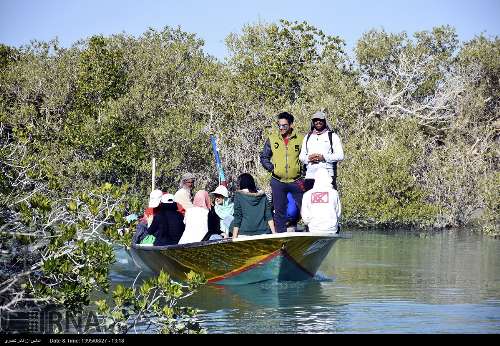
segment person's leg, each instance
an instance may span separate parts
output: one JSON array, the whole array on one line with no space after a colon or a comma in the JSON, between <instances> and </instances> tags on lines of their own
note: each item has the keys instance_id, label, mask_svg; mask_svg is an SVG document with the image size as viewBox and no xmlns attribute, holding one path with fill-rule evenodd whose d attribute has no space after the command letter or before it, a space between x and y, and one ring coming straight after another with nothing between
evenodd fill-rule
<instances>
[{"instance_id":1,"label":"person's leg","mask_svg":"<svg viewBox=\"0 0 500 346\"><path fill-rule=\"evenodd\" d=\"M336 175L332 176L332 185L334 189L338 191L336 181L336 176L334 176Z\"/></svg>"},{"instance_id":2,"label":"person's leg","mask_svg":"<svg viewBox=\"0 0 500 346\"><path fill-rule=\"evenodd\" d=\"M338 191L337 189L336 178L336 168L334 171L334 175L332 177L332 185L334 189ZM340 233L341 229L341 227L340 223L337 223L337 233Z\"/></svg>"},{"instance_id":3,"label":"person's leg","mask_svg":"<svg viewBox=\"0 0 500 346\"><path fill-rule=\"evenodd\" d=\"M223 237L218 234L214 234L210 235L210 236L208 240L216 240L223 239Z\"/></svg>"},{"instance_id":4,"label":"person's leg","mask_svg":"<svg viewBox=\"0 0 500 346\"><path fill-rule=\"evenodd\" d=\"M297 223L300 219L300 213L302 201L303 191L303 181L299 180L292 183L290 183L286 184L286 193L290 192L292 195L294 201L298 210L298 214L296 218L297 219L291 220L288 231L296 231L297 227Z\"/></svg>"},{"instance_id":5,"label":"person's leg","mask_svg":"<svg viewBox=\"0 0 500 346\"><path fill-rule=\"evenodd\" d=\"M296 183L298 182L295 182L287 184L287 190L292 193L292 196L295 201L296 204L300 214L301 207L302 203L302 199L304 192L301 188L299 184Z\"/></svg>"},{"instance_id":6,"label":"person's leg","mask_svg":"<svg viewBox=\"0 0 500 346\"><path fill-rule=\"evenodd\" d=\"M338 191L337 186L337 181L336 183L337 177L337 164L334 164L333 168L332 185L334 189Z\"/></svg>"},{"instance_id":7,"label":"person's leg","mask_svg":"<svg viewBox=\"0 0 500 346\"><path fill-rule=\"evenodd\" d=\"M271 181L271 187L273 196L274 218L275 227L277 232L281 233L286 231L286 225L287 197L287 193L286 184L281 182L276 179L272 178Z\"/></svg>"},{"instance_id":8,"label":"person's leg","mask_svg":"<svg viewBox=\"0 0 500 346\"><path fill-rule=\"evenodd\" d=\"M132 239L133 244L140 244L147 234L147 224L146 224L139 222L136 227L136 231L133 237L133 241Z\"/></svg>"}]
</instances>

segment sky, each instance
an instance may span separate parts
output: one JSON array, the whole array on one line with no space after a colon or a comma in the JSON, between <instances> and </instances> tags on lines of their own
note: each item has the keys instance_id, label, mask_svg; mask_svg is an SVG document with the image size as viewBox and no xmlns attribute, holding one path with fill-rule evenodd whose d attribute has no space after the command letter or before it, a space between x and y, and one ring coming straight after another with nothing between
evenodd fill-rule
<instances>
[{"instance_id":1,"label":"sky","mask_svg":"<svg viewBox=\"0 0 500 346\"><path fill-rule=\"evenodd\" d=\"M348 52L351 51L362 34L372 29L383 29L387 32L397 33L405 31L409 34L447 24L455 28L461 42L467 41L482 33L491 38L500 35L500 0L293 0L156 0L0 0L0 43L16 47L27 44L33 39L47 41L57 37L62 47L68 47L77 41L98 34L108 36L123 32L138 37L150 27L160 30L167 25L175 28L179 25L183 31L194 33L205 42L204 51L222 60L227 56L225 38L231 33L240 33L244 25L260 23L276 23L282 18L291 21L306 21L330 35L338 35L346 41Z\"/></svg>"}]
</instances>

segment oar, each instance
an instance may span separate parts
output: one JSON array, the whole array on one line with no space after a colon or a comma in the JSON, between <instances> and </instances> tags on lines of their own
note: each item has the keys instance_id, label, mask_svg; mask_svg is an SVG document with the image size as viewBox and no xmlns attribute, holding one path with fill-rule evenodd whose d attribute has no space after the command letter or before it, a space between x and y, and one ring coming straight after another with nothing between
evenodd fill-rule
<instances>
[{"instance_id":1,"label":"oar","mask_svg":"<svg viewBox=\"0 0 500 346\"><path fill-rule=\"evenodd\" d=\"M216 142L216 138L214 134L210 135L212 146L214 154L219 177L219 184L225 186L227 186L227 182L224 173L217 146Z\"/></svg>"},{"instance_id":2,"label":"oar","mask_svg":"<svg viewBox=\"0 0 500 346\"><path fill-rule=\"evenodd\" d=\"M155 159L153 156L152 161L152 187L151 191L154 191L155 189Z\"/></svg>"}]
</instances>

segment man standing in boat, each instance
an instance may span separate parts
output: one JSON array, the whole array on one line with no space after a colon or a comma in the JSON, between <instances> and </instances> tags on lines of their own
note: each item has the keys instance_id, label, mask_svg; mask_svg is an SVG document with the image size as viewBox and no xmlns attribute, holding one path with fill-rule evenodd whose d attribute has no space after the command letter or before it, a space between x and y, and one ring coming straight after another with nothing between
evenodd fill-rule
<instances>
[{"instance_id":1,"label":"man standing in boat","mask_svg":"<svg viewBox=\"0 0 500 346\"><path fill-rule=\"evenodd\" d=\"M337 163L344 159L344 154L341 142L339 136L331 130L326 119L326 114L320 111L315 113L311 118L311 125L310 132L304 137L300 154L300 160L306 165L307 169L304 182L305 191L309 190L314 186L315 173L320 168L326 168L332 178L333 189L337 190L337 185L336 181L337 175Z\"/></svg>"},{"instance_id":2,"label":"man standing in boat","mask_svg":"<svg viewBox=\"0 0 500 346\"><path fill-rule=\"evenodd\" d=\"M299 210L301 207L303 191L303 181L301 178L301 164L299 157L303 136L294 132L293 127L294 116L287 112L282 112L277 115L278 120L277 124L279 132L269 136L265 142L263 150L260 155L260 161L264 168L272 174L271 185L273 200L273 206L275 211L274 218L276 231L281 233L286 231L287 211L287 192L291 193Z\"/></svg>"}]
</instances>

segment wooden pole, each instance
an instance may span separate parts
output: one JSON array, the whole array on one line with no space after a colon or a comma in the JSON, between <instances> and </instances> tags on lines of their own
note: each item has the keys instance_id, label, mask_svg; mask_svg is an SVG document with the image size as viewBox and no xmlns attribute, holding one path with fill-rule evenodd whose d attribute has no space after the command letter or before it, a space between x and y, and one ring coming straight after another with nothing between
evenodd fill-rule
<instances>
[{"instance_id":1,"label":"wooden pole","mask_svg":"<svg viewBox=\"0 0 500 346\"><path fill-rule=\"evenodd\" d=\"M150 191L154 191L155 189L155 159L153 156L152 161L152 190Z\"/></svg>"}]
</instances>

